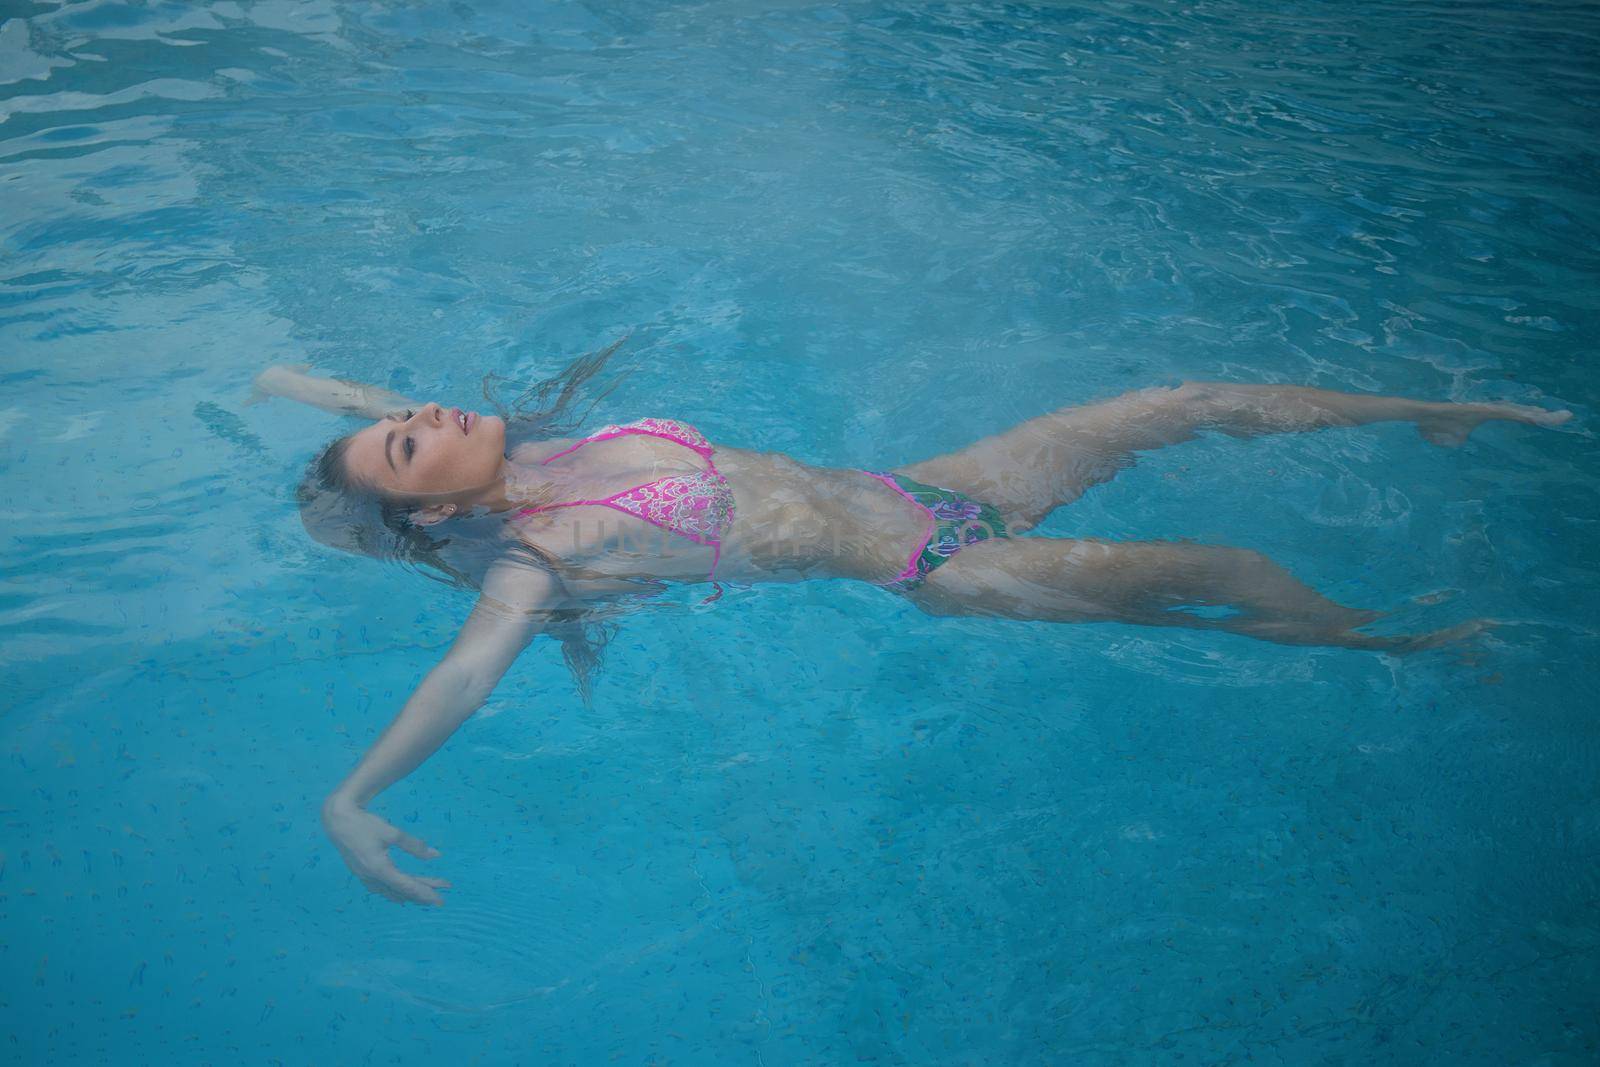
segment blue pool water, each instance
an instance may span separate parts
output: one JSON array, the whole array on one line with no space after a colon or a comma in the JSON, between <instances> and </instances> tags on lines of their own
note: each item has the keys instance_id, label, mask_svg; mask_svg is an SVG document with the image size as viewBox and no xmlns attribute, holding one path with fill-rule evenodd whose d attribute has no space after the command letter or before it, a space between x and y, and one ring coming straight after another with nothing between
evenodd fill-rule
<instances>
[{"instance_id":1,"label":"blue pool water","mask_svg":"<svg viewBox=\"0 0 1600 1067\"><path fill-rule=\"evenodd\" d=\"M30 3L0 3L0 552L0 1060L29 1064L1584 1063L1600 1046L1600 774L1595 341L1600 335L1600 10L1581 3L1010 3ZM1459 450L1433 449L1400 424L1246 441L1212 436L1154 455L1048 520L1043 535L1191 539L1260 549L1339 601L1394 610L1396 630L1495 616L1505 624L1475 645L1402 659L1194 632L929 618L882 590L839 582L733 590L710 611L656 611L624 623L586 711L552 645L530 648L477 718L375 809L444 851L430 868L455 882L444 909L401 908L364 892L320 833L316 808L455 635L471 596L309 542L293 510L292 483L340 420L282 401L246 406L252 375L280 362L476 407L485 373L536 379L629 330L627 379L590 421L682 417L719 442L834 465L889 467L957 447L1055 407L1185 378L1289 383L1457 400L1508 399L1577 413L1562 433L1494 423Z\"/></svg>"}]
</instances>

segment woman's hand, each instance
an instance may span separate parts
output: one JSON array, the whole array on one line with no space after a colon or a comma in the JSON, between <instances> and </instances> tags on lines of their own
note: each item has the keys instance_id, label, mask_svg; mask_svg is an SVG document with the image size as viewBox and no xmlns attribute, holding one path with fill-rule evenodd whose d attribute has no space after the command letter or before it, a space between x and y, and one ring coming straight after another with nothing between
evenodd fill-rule
<instances>
[{"instance_id":1,"label":"woman's hand","mask_svg":"<svg viewBox=\"0 0 1600 1067\"><path fill-rule=\"evenodd\" d=\"M351 801L331 796L322 808L323 824L328 835L338 848L345 863L370 891L400 903L411 902L441 906L444 900L436 890L450 888L450 883L443 879L408 875L397 868L389 856L389 848L396 846L422 859L433 859L440 853L418 839L397 829L383 819L361 808Z\"/></svg>"}]
</instances>

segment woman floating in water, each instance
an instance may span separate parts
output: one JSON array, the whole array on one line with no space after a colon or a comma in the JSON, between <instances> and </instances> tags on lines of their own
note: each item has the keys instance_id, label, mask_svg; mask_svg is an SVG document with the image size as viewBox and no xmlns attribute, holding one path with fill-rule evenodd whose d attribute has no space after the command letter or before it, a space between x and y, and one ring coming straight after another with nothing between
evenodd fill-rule
<instances>
[{"instance_id":1,"label":"woman floating in water","mask_svg":"<svg viewBox=\"0 0 1600 1067\"><path fill-rule=\"evenodd\" d=\"M580 680L595 611L664 582L853 579L889 587L928 613L1073 623L1103 621L1220 630L1281 643L1406 652L1467 636L1480 622L1422 635L1378 636L1357 631L1383 613L1347 607L1325 598L1257 551L1189 543L1018 537L1060 507L1134 462L1136 453L1192 439L1202 429L1243 437L1399 420L1413 422L1428 441L1459 445L1481 421L1500 419L1553 428L1571 414L1512 404L1441 403L1298 387L1197 382L1144 390L1039 416L963 449L885 471L819 468L783 455L715 445L688 424L659 417L608 426L580 439L545 436L508 445L508 421L275 366L257 380L259 390L377 421L331 445L313 464L299 495L307 528L321 540L368 554L405 556L481 592L456 640L372 748L323 805L324 825L348 864L369 889L396 901L441 904L445 880L403 874L389 858L392 845L425 859L439 853L364 809L377 794L421 764L486 700L514 659L542 631L561 638ZM540 391L558 397L553 412L512 423L513 434L552 430L578 385L604 363L609 350L579 362Z\"/></svg>"}]
</instances>

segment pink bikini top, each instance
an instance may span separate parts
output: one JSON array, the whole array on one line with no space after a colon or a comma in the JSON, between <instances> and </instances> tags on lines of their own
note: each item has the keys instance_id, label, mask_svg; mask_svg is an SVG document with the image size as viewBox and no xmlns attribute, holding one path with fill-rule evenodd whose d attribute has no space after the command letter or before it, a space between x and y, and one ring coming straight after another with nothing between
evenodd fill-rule
<instances>
[{"instance_id":1,"label":"pink bikini top","mask_svg":"<svg viewBox=\"0 0 1600 1067\"><path fill-rule=\"evenodd\" d=\"M602 499L567 501L520 509L519 516L555 508L588 505L606 506L642 519L654 525L714 549L709 579L713 578L720 555L722 535L732 519L734 502L731 488L710 458L715 450L700 432L688 424L668 419L643 418L623 425L609 425L575 444L544 459L544 465L591 442L639 433L671 440L700 454L706 461L706 469L689 474L672 475L622 491ZM716 594L707 600L714 600L722 593L720 585Z\"/></svg>"}]
</instances>

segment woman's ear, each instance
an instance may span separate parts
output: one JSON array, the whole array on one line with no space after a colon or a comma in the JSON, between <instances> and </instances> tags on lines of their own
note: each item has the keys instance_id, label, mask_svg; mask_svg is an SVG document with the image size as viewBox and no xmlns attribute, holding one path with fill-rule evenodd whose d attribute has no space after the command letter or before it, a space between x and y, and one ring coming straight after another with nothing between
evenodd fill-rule
<instances>
[{"instance_id":1,"label":"woman's ear","mask_svg":"<svg viewBox=\"0 0 1600 1067\"><path fill-rule=\"evenodd\" d=\"M457 505L453 503L430 505L415 510L411 513L410 520L415 526L431 526L451 517L458 511Z\"/></svg>"}]
</instances>

